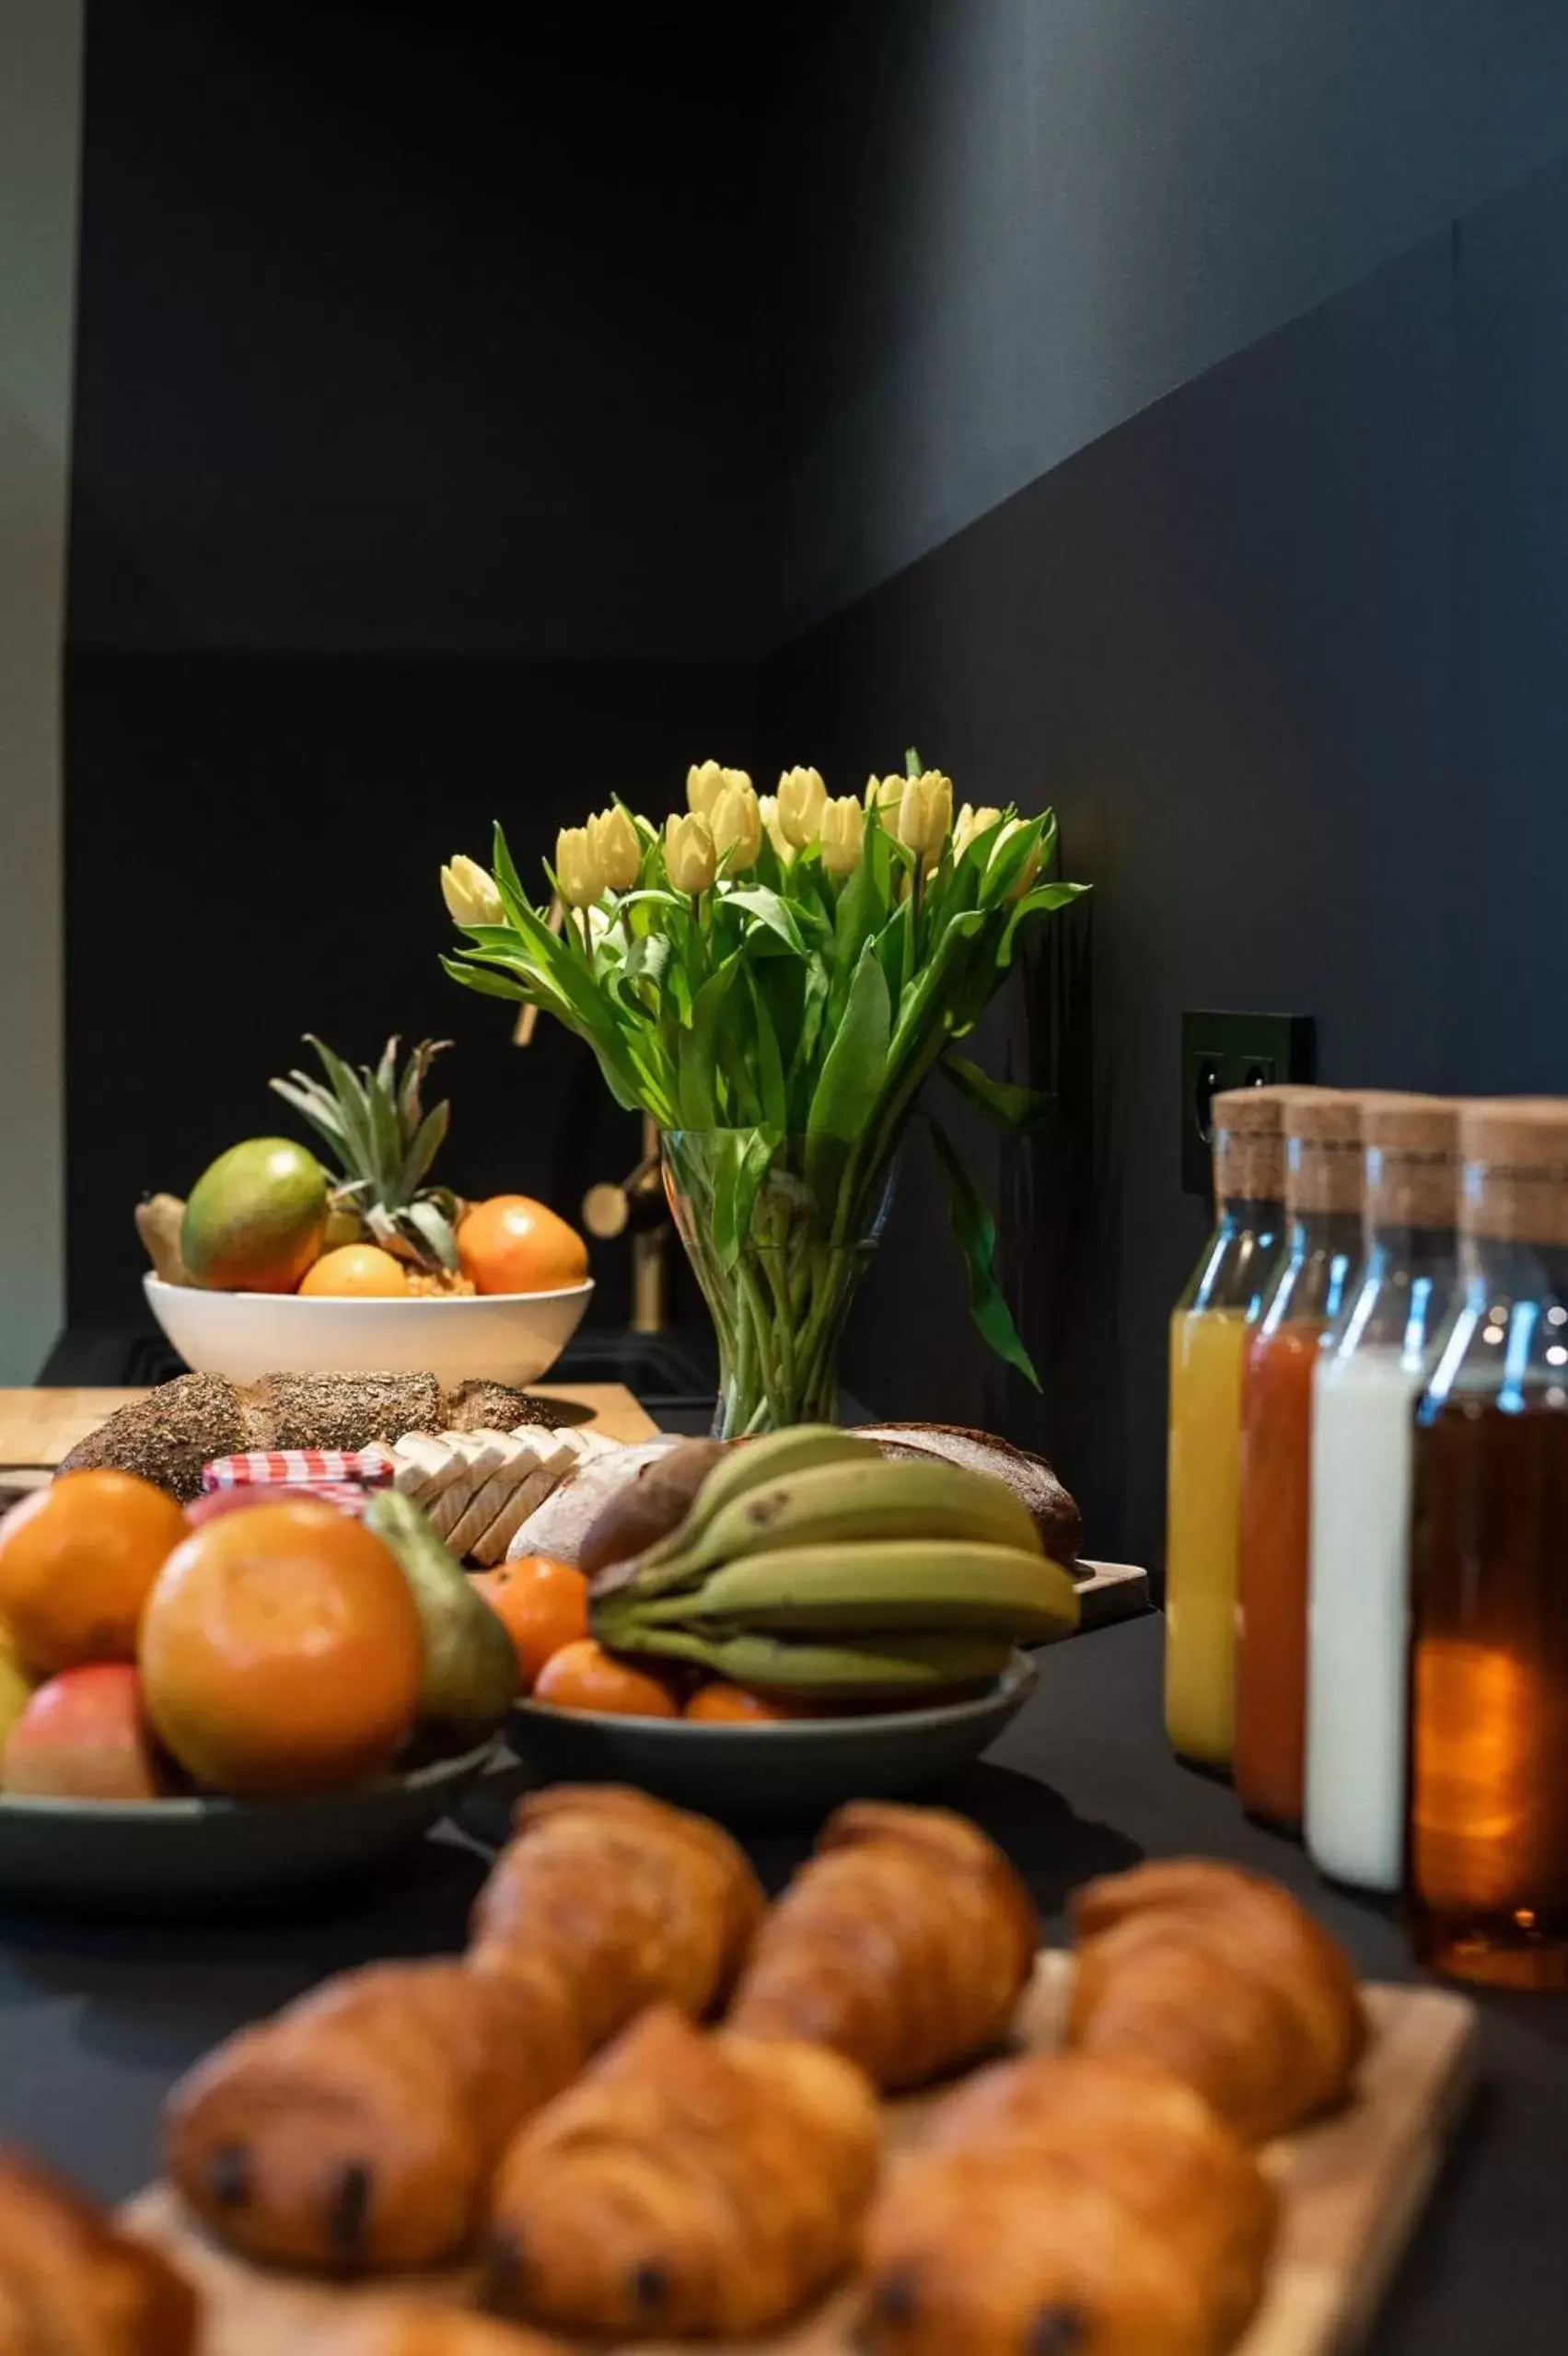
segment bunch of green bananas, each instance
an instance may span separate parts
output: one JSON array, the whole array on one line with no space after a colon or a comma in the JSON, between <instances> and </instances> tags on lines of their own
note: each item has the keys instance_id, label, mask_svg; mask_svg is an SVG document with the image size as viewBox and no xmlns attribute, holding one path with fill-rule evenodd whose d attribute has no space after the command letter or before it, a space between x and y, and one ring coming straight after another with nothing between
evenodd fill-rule
<instances>
[{"instance_id":1,"label":"bunch of green bananas","mask_svg":"<svg viewBox=\"0 0 1568 2356\"><path fill-rule=\"evenodd\" d=\"M736 1447L708 1476L685 1519L672 1534L630 1563L612 1567L595 1582L591 1608L594 1634L613 1652L671 1655L742 1685L849 1700L920 1694L998 1676L1016 1643L1051 1642L1076 1630L1077 1595L1067 1573L1044 1554L1031 1515L1002 1482L947 1462L889 1460L874 1445L829 1426L801 1425Z\"/></svg>"}]
</instances>

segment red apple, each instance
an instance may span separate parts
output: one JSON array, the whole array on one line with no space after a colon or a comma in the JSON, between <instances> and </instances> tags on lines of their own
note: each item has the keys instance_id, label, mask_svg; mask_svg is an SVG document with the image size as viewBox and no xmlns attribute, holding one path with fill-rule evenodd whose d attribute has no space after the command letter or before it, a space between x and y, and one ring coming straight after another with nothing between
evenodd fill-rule
<instances>
[{"instance_id":1,"label":"red apple","mask_svg":"<svg viewBox=\"0 0 1568 2356\"><path fill-rule=\"evenodd\" d=\"M139 1670L129 1664L81 1665L55 1676L34 1691L6 1741L0 1782L7 1793L99 1800L142 1801L161 1796L163 1786L151 1730L143 1707Z\"/></svg>"}]
</instances>

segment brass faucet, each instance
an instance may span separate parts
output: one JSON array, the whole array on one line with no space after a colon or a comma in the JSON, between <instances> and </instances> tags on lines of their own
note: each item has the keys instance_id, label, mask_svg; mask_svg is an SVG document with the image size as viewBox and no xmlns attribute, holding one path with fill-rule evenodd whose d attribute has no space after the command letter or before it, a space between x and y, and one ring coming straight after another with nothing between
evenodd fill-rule
<instances>
[{"instance_id":1,"label":"brass faucet","mask_svg":"<svg viewBox=\"0 0 1568 2356\"><path fill-rule=\"evenodd\" d=\"M661 1334L667 1327L667 1249L670 1228L663 1184L657 1125L645 1114L643 1122L643 1157L631 1174L620 1183L602 1182L590 1188L583 1199L582 1218L589 1232L600 1240L611 1240L630 1230L633 1278L632 1331L642 1334Z\"/></svg>"}]
</instances>

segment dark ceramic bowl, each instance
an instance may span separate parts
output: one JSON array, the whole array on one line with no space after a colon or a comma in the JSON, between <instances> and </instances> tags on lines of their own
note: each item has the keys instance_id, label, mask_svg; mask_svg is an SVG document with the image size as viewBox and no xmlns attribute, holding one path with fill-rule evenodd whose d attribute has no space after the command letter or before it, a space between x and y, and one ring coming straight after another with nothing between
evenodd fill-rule
<instances>
[{"instance_id":1,"label":"dark ceramic bowl","mask_svg":"<svg viewBox=\"0 0 1568 2356\"><path fill-rule=\"evenodd\" d=\"M107 1802L0 1793L0 1898L15 1902L129 1912L248 1898L305 1888L383 1860L416 1841L451 1810L491 1759L494 1745L366 1784L300 1801L262 1804L204 1796L179 1796L142 1802Z\"/></svg>"},{"instance_id":2,"label":"dark ceramic bowl","mask_svg":"<svg viewBox=\"0 0 1568 2356\"><path fill-rule=\"evenodd\" d=\"M732 1822L810 1822L849 1799L904 1796L933 1785L980 1756L1022 1707L1038 1678L1036 1664L1026 1653L1016 1651L1003 1675L975 1695L933 1707L834 1719L807 1719L753 1724L730 1724L571 1712L527 1700L514 1708L506 1734L534 1782L613 1782L633 1784L672 1803Z\"/></svg>"}]
</instances>

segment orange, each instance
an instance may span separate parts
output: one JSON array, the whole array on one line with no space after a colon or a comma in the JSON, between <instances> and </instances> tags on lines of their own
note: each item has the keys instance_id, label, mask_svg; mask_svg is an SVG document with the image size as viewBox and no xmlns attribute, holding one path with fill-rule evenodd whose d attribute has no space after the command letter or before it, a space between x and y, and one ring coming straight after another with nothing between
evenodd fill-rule
<instances>
[{"instance_id":1,"label":"orange","mask_svg":"<svg viewBox=\"0 0 1568 2356\"><path fill-rule=\"evenodd\" d=\"M297 1288L300 1295L354 1298L406 1296L408 1290L407 1273L401 1260L378 1247L361 1243L343 1246L324 1254L308 1271Z\"/></svg>"},{"instance_id":2,"label":"orange","mask_svg":"<svg viewBox=\"0 0 1568 2356\"><path fill-rule=\"evenodd\" d=\"M583 1282L588 1274L587 1250L582 1236L543 1204L522 1195L499 1195L471 1207L459 1224L458 1244L461 1272L472 1281L480 1294L531 1293L561 1289Z\"/></svg>"},{"instance_id":3,"label":"orange","mask_svg":"<svg viewBox=\"0 0 1568 2356\"><path fill-rule=\"evenodd\" d=\"M517 1655L523 1691L528 1692L552 1655L572 1642L588 1634L588 1582L576 1568L542 1556L531 1556L503 1563L472 1578L471 1584L506 1627Z\"/></svg>"},{"instance_id":4,"label":"orange","mask_svg":"<svg viewBox=\"0 0 1568 2356\"><path fill-rule=\"evenodd\" d=\"M187 1534L181 1509L164 1491L131 1473L107 1468L72 1471L28 1497L0 1522L0 1612L24 1668L42 1676L88 1663L134 1660L142 1609L166 1559Z\"/></svg>"},{"instance_id":5,"label":"orange","mask_svg":"<svg viewBox=\"0 0 1568 2356\"><path fill-rule=\"evenodd\" d=\"M412 1724L422 1673L421 1625L407 1580L389 1548L354 1518L318 1500L264 1505L210 1522L186 1538L166 1562L145 1607L141 1632L141 1661L147 1714L167 1747L199 1781L237 1796L301 1797L374 1777L389 1768Z\"/></svg>"},{"instance_id":6,"label":"orange","mask_svg":"<svg viewBox=\"0 0 1568 2356\"><path fill-rule=\"evenodd\" d=\"M709 1723L781 1723L820 1714L814 1704L761 1693L720 1679L702 1685L688 1700L681 1715L690 1720Z\"/></svg>"},{"instance_id":7,"label":"orange","mask_svg":"<svg viewBox=\"0 0 1568 2356\"><path fill-rule=\"evenodd\" d=\"M668 1690L658 1678L607 1653L593 1638L584 1637L569 1642L552 1654L533 1686L533 1699L561 1709L647 1717L676 1718L680 1714Z\"/></svg>"}]
</instances>

